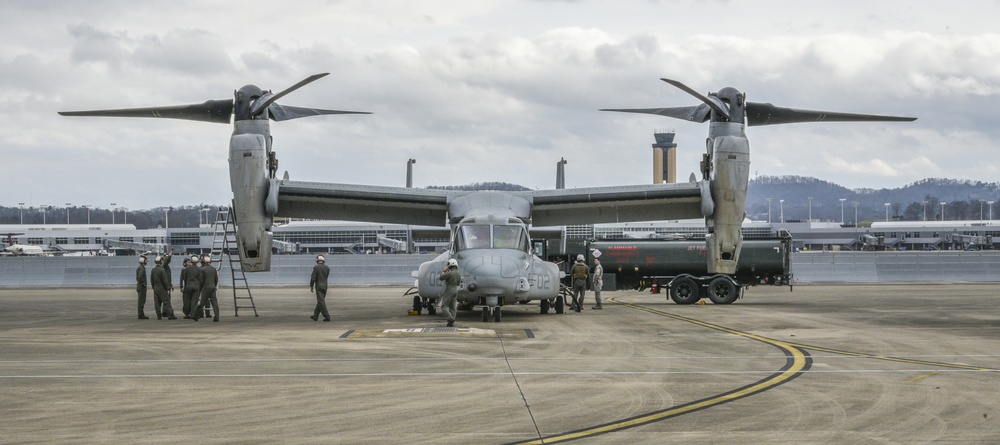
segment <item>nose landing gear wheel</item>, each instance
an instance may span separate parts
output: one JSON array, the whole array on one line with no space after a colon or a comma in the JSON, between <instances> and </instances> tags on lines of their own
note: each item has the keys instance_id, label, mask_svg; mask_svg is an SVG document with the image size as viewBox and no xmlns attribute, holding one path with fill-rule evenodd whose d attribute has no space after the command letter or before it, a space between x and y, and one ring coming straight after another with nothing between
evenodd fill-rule
<instances>
[{"instance_id":1,"label":"nose landing gear wheel","mask_svg":"<svg viewBox=\"0 0 1000 445\"><path fill-rule=\"evenodd\" d=\"M540 303L540 308L541 314L546 314L548 313L550 308L550 304L549 300L545 299L542 299Z\"/></svg>"},{"instance_id":2,"label":"nose landing gear wheel","mask_svg":"<svg viewBox=\"0 0 1000 445\"><path fill-rule=\"evenodd\" d=\"M501 320L501 308L498 306L493 308L494 322L500 322Z\"/></svg>"},{"instance_id":3,"label":"nose landing gear wheel","mask_svg":"<svg viewBox=\"0 0 1000 445\"><path fill-rule=\"evenodd\" d=\"M489 307L483 307L482 310L482 322L488 322L489 320Z\"/></svg>"}]
</instances>

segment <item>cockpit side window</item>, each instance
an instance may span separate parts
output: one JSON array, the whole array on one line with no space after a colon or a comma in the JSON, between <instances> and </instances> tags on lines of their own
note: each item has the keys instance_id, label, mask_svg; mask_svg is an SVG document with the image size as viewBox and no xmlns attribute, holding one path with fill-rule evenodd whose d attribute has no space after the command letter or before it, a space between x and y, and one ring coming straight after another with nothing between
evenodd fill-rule
<instances>
[{"instance_id":1,"label":"cockpit side window","mask_svg":"<svg viewBox=\"0 0 1000 445\"><path fill-rule=\"evenodd\" d=\"M510 249L516 249L524 251L528 251L528 240L523 227L516 225L497 225L493 227L494 237L494 242L493 244L495 248Z\"/></svg>"},{"instance_id":2,"label":"cockpit side window","mask_svg":"<svg viewBox=\"0 0 1000 445\"><path fill-rule=\"evenodd\" d=\"M490 226L486 225L466 225L459 228L458 244L459 250L470 249L485 249L490 248Z\"/></svg>"}]
</instances>

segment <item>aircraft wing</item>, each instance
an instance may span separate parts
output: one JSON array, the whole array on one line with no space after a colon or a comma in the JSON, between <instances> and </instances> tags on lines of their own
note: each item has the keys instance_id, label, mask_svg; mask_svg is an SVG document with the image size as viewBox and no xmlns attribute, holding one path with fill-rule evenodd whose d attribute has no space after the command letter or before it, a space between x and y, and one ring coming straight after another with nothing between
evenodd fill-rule
<instances>
[{"instance_id":1,"label":"aircraft wing","mask_svg":"<svg viewBox=\"0 0 1000 445\"><path fill-rule=\"evenodd\" d=\"M526 192L533 200L532 225L537 227L565 225L702 218L701 205L701 188L699 182L661 184L545 190Z\"/></svg>"},{"instance_id":2,"label":"aircraft wing","mask_svg":"<svg viewBox=\"0 0 1000 445\"><path fill-rule=\"evenodd\" d=\"M279 183L277 217L285 217L338 220L433 226L444 227L447 221L447 205L450 198L467 192L414 188L306 182L285 180Z\"/></svg>"}]
</instances>

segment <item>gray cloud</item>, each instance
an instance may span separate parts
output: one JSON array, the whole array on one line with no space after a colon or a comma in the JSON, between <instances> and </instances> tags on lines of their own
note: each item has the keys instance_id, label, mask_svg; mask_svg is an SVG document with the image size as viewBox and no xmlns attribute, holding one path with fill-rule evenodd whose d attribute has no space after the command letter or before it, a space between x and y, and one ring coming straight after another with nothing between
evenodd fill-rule
<instances>
[{"instance_id":1,"label":"gray cloud","mask_svg":"<svg viewBox=\"0 0 1000 445\"><path fill-rule=\"evenodd\" d=\"M607 185L650 181L649 150L654 129L675 129L681 146L679 176L697 168L707 127L658 117L597 112L597 108L684 106L697 101L657 79L673 77L704 93L731 85L747 92L751 100L792 107L919 116L914 124L806 124L750 128L754 172L814 176L853 187L897 186L930 176L993 181L1000 170L997 97L1000 92L1000 38L989 19L1000 11L996 2L975 2L961 11L929 2L852 2L814 5L807 11L794 2L757 3L734 0L729 2L446 2L302 2L291 12L273 3L252 2L239 8L217 2L151 4L111 1L95 3L68 2L40 10L33 2L4 4L12 11L0 20L0 88L0 148L15 168L59 174L10 177L0 202L25 202L25 191L44 203L125 200L127 206L148 207L228 200L226 145L231 129L222 125L177 121L60 118L54 112L62 109L117 108L190 103L226 98L247 82L278 91L317 71L333 74L281 100L284 104L376 112L370 116L334 116L275 123L272 129L281 164L294 178L339 182L402 185L406 158L418 158L416 182L419 186L495 180L548 188L554 183L554 162L567 156L569 186ZM163 178L170 187L151 187L151 178Z\"/></svg>"}]
</instances>

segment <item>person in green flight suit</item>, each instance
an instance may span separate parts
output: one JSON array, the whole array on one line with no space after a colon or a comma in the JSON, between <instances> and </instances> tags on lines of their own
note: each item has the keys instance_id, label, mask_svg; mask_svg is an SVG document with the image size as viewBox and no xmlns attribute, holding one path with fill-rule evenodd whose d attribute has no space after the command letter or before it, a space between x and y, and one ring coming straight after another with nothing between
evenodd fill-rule
<instances>
[{"instance_id":1,"label":"person in green flight suit","mask_svg":"<svg viewBox=\"0 0 1000 445\"><path fill-rule=\"evenodd\" d=\"M210 303L213 311L214 316L213 321L218 323L219 319L219 308L216 293L219 279L217 270L211 264L212 261L210 256L204 255L201 266L199 280L201 284L200 293L201 299L198 305L195 309L192 315L192 320L197 321L202 316L205 305Z\"/></svg>"},{"instance_id":2,"label":"person in green flight suit","mask_svg":"<svg viewBox=\"0 0 1000 445\"><path fill-rule=\"evenodd\" d=\"M136 289L138 296L138 319L147 319L150 318L144 315L144 307L146 300L148 287L147 282L145 265L146 263L146 258L144 255L139 257L138 263L139 264L136 270L136 283L137 281Z\"/></svg>"},{"instance_id":3,"label":"person in green flight suit","mask_svg":"<svg viewBox=\"0 0 1000 445\"><path fill-rule=\"evenodd\" d=\"M200 294L201 282L201 271L199 267L199 256L193 255L190 260L187 260L185 267L181 275L181 288L183 304L183 311L186 319L192 318L193 314L193 310L197 305Z\"/></svg>"},{"instance_id":4,"label":"person in green flight suit","mask_svg":"<svg viewBox=\"0 0 1000 445\"><path fill-rule=\"evenodd\" d=\"M154 308L158 319L165 317L172 320L177 318L174 315L172 307L170 303L170 293L169 295L170 281L169 274L163 265L164 258L158 255L155 259L155 266L150 275L150 280L153 288L154 296Z\"/></svg>"},{"instance_id":5,"label":"person in green flight suit","mask_svg":"<svg viewBox=\"0 0 1000 445\"><path fill-rule=\"evenodd\" d=\"M167 300L171 300L172 296L173 287L172 282L172 272L169 265L172 258L172 253L168 253L163 256L163 267L166 273L167 294ZM173 316L172 306L170 315ZM164 312L164 316L168 315Z\"/></svg>"},{"instance_id":6,"label":"person in green flight suit","mask_svg":"<svg viewBox=\"0 0 1000 445\"><path fill-rule=\"evenodd\" d=\"M330 273L330 269L325 263L325 259L321 254L316 257L316 264L313 269L310 280L310 291L315 291L317 303L314 309L314 314L310 317L313 321L317 321L320 314L324 315L324 322L332 321L326 305L325 300L328 288L328 278Z\"/></svg>"},{"instance_id":7,"label":"person in green flight suit","mask_svg":"<svg viewBox=\"0 0 1000 445\"><path fill-rule=\"evenodd\" d=\"M447 318L447 327L453 327L457 312L457 297L458 287L461 281L461 275L458 269L458 264L456 259L449 259L446 266L445 270L439 274L439 280L445 282L445 288L441 294L439 304L443 314Z\"/></svg>"},{"instance_id":8,"label":"person in green flight suit","mask_svg":"<svg viewBox=\"0 0 1000 445\"><path fill-rule=\"evenodd\" d=\"M573 266L571 270L573 298L573 308L576 312L580 312L582 307L588 278L589 278L589 269L584 262L584 256L581 254L577 256L577 261Z\"/></svg>"}]
</instances>

